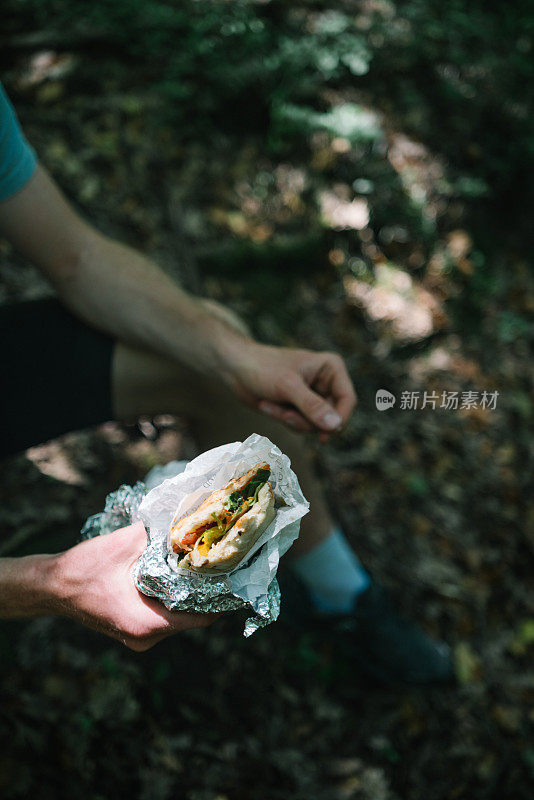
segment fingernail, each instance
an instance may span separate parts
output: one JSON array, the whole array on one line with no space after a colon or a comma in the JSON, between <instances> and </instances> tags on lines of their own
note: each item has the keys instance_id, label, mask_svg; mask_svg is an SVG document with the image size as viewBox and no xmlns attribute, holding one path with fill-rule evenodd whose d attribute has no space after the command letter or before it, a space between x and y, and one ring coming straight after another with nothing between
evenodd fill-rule
<instances>
[{"instance_id":1,"label":"fingernail","mask_svg":"<svg viewBox=\"0 0 534 800\"><path fill-rule=\"evenodd\" d=\"M260 406L259 407L260 411L269 415L273 415L273 406L267 402L263 402L258 405Z\"/></svg>"},{"instance_id":2,"label":"fingernail","mask_svg":"<svg viewBox=\"0 0 534 800\"><path fill-rule=\"evenodd\" d=\"M340 427L342 423L342 419L337 413L331 412L327 412L322 418L322 427L323 427L329 430L334 430Z\"/></svg>"}]
</instances>

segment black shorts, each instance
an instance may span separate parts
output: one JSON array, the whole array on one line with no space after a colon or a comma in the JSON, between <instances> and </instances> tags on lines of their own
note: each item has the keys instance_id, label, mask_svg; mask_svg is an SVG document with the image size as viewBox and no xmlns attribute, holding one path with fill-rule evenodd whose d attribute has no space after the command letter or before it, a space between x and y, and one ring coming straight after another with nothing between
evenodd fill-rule
<instances>
[{"instance_id":1,"label":"black shorts","mask_svg":"<svg viewBox=\"0 0 534 800\"><path fill-rule=\"evenodd\" d=\"M114 339L87 326L69 312L55 298L0 306L0 346L2 354L0 405L0 457L8 456L72 430L80 429L112 419L111 373Z\"/></svg>"}]
</instances>

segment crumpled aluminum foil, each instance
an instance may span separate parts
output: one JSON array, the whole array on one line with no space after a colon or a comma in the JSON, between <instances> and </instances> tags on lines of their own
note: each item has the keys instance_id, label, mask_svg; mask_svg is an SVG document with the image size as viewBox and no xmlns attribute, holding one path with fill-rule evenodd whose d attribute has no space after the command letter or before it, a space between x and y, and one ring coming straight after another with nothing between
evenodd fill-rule
<instances>
[{"instance_id":1,"label":"crumpled aluminum foil","mask_svg":"<svg viewBox=\"0 0 534 800\"><path fill-rule=\"evenodd\" d=\"M82 528L82 537L87 538L106 533L139 520L143 521L148 533L148 544L134 568L134 578L137 588L144 594L157 598L169 609L204 613L230 611L244 608L254 613L245 622L244 636L248 637L258 629L276 620L280 610L280 591L275 577L280 557L287 551L299 533L301 518L310 510L289 460L270 440L253 433L243 442L235 442L207 451L190 462L175 462L154 470L147 476L146 484L138 482L134 487L123 486L107 497L104 512L90 517ZM218 576L203 575L178 567L176 555L171 552L168 541L169 526L176 512L181 517L193 512L207 496L260 461L267 461L271 466L270 483L279 502L276 517L241 563L231 572Z\"/></svg>"},{"instance_id":2,"label":"crumpled aluminum foil","mask_svg":"<svg viewBox=\"0 0 534 800\"><path fill-rule=\"evenodd\" d=\"M82 539L88 539L114 531L139 520L138 510L147 490L145 483L138 482L133 486L123 485L117 490L109 494L106 498L104 511L91 516L86 521L81 530Z\"/></svg>"}]
</instances>

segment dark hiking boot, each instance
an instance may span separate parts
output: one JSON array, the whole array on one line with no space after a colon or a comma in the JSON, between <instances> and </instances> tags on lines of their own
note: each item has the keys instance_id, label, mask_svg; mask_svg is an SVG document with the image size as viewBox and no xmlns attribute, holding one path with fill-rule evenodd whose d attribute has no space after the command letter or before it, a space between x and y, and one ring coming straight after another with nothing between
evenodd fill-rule
<instances>
[{"instance_id":1,"label":"dark hiking boot","mask_svg":"<svg viewBox=\"0 0 534 800\"><path fill-rule=\"evenodd\" d=\"M285 569L279 576L282 599L280 619L301 630L311 632L333 643L341 655L356 664L365 675L383 683L394 684L429 685L454 683L454 671L451 650L447 644L432 639L418 626L402 617L395 607L388 593L375 581L358 596L354 610L348 614L336 615L327 615L317 612L303 583Z\"/></svg>"}]
</instances>

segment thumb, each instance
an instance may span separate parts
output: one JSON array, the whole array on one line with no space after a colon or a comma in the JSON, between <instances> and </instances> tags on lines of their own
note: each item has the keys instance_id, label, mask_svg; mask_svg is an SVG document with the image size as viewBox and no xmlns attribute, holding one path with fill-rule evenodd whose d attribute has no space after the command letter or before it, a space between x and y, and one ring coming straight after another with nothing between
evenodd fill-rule
<instances>
[{"instance_id":1,"label":"thumb","mask_svg":"<svg viewBox=\"0 0 534 800\"><path fill-rule=\"evenodd\" d=\"M147 542L147 534L143 524L139 521L126 527L122 528L98 538L103 540L103 546L108 548L117 556L121 555L126 556L132 554L137 556L146 548Z\"/></svg>"},{"instance_id":2,"label":"thumb","mask_svg":"<svg viewBox=\"0 0 534 800\"><path fill-rule=\"evenodd\" d=\"M315 392L301 379L300 379L292 385L287 398L303 415L307 419L322 430L329 431L333 431L341 427L342 423L341 417L325 399Z\"/></svg>"}]
</instances>

